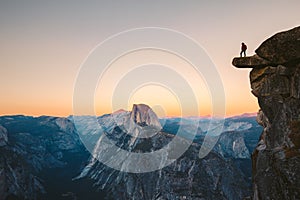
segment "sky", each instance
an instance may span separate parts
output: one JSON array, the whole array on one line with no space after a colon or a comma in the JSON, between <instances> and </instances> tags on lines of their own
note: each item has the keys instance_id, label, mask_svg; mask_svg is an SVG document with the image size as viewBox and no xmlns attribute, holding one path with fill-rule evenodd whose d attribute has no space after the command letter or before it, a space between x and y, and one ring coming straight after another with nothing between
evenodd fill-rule
<instances>
[{"instance_id":1,"label":"sky","mask_svg":"<svg viewBox=\"0 0 300 200\"><path fill-rule=\"evenodd\" d=\"M0 103L0 115L9 115L20 114L37 116L42 115L65 116L74 114L74 89L83 66L95 48L114 35L127 30L148 27L158 27L182 33L195 41L201 46L216 68L223 86L226 99L220 103L225 105L226 116L230 116L255 112L259 109L257 100L251 93L249 78L250 69L236 69L231 64L232 58L239 55L241 42L245 42L248 46L247 55L253 55L256 48L267 38L280 31L287 30L299 25L300 17L298 9L300 5L300 0L279 1L275 0L237 1L178 1L174 0L158 1L90 1L86 2L73 0L55 1L0 1L0 90L1 94ZM164 51L143 49L118 58L109 67L106 74L101 77L97 73L98 81L94 89L93 105L95 114L100 115L120 109L130 109L133 103L145 103L151 105L160 116L178 116L211 115L214 107L214 98L206 77L195 72L190 63L186 62L180 57ZM168 83L160 84L156 81L145 84L136 80L150 78L154 79L158 77L167 79ZM118 46L114 45L117 49L135 42L133 38L122 43ZM196 107L190 100L188 92L192 92L195 97ZM189 88L182 88L176 91L169 88L184 86L184 80ZM92 114L83 109L75 114ZM203 64L200 68L208 67ZM155 77L152 73L160 74Z\"/></svg>"}]
</instances>

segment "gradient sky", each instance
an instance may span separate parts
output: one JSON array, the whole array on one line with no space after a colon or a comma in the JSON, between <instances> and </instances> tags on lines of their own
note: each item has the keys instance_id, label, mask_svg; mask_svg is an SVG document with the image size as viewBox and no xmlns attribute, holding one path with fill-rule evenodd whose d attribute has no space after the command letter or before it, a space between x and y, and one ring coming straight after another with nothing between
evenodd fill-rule
<instances>
[{"instance_id":1,"label":"gradient sky","mask_svg":"<svg viewBox=\"0 0 300 200\"><path fill-rule=\"evenodd\" d=\"M226 97L226 115L235 115L248 112L254 112L258 110L257 99L250 93L249 76L249 69L237 69L231 66L232 58L239 55L241 41L248 45L248 55L252 55L257 47L266 39L277 32L299 26L300 20L299 10L300 0L279 1L275 0L263 1L259 0L255 1L173 1L91 1L87 2L70 0L58 1L0 1L0 90L1 94L0 103L0 115L24 114L29 115L44 115L67 116L73 113L72 102L74 84L81 65L94 47L112 35L129 29L143 27L160 27L172 29L186 34L198 42L206 51L216 66L222 79ZM147 103L156 107L161 116L165 115L169 116L180 115L180 107L174 95L165 89L153 85L139 88L134 92L130 91L131 97L125 100L129 102L127 109L134 103ZM192 89L197 92L196 96L200 99L200 115L211 115L211 106L209 94L201 82ZM109 106L111 102L96 105L96 113L100 115L118 108ZM96 100L102 95L110 92L99 87L96 93ZM183 67L179 60L176 67ZM131 58L141 61L140 57ZM192 71L187 71L188 78ZM193 82L192 74L189 79ZM193 115L191 112L184 115Z\"/></svg>"}]
</instances>

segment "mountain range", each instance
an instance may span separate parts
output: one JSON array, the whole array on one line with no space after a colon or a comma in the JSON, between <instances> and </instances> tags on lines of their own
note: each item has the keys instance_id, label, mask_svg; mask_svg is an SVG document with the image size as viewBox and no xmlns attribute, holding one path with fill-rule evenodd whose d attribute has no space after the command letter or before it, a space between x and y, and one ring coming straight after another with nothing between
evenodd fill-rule
<instances>
[{"instance_id":1,"label":"mountain range","mask_svg":"<svg viewBox=\"0 0 300 200\"><path fill-rule=\"evenodd\" d=\"M151 108L143 104L133 105L132 111L122 111L97 117L87 116L72 116L65 118L43 116L39 117L21 116L0 116L0 199L240 199L251 196L251 159L250 154L254 150L262 129L257 123L254 117L235 117L225 119L224 129L212 151L203 159L199 159L199 151L205 137L211 119L191 118L176 118L158 119L156 115ZM154 156L149 160L133 160L132 154L155 152L166 147L165 157ZM169 147L175 137L180 143L175 144L189 144L188 148L177 159ZM166 166L144 173L131 173L131 169L137 170L152 169L150 164L165 161ZM125 152L121 161L118 153L109 153L111 147L106 146L106 140L112 141L118 148ZM180 137L175 136L179 129L184 130ZM105 164L106 160L117 164ZM97 124L93 124L93 119L97 119ZM198 127L191 127L197 123ZM196 130L195 134L190 132Z\"/></svg>"}]
</instances>

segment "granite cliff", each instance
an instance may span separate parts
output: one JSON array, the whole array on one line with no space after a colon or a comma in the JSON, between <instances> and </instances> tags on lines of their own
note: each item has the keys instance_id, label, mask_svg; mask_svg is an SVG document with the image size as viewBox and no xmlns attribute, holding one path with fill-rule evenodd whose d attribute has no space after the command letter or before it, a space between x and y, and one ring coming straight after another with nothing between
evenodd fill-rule
<instances>
[{"instance_id":1,"label":"granite cliff","mask_svg":"<svg viewBox=\"0 0 300 200\"><path fill-rule=\"evenodd\" d=\"M264 128L257 146L252 155L252 163L254 195L254 199L292 199L299 199L300 195L300 26L290 30L278 33L263 42L258 48L254 56L243 58L234 58L233 65L239 68L253 68L250 74L250 78L252 93L257 97L260 108L257 117L257 122Z\"/></svg>"}]
</instances>

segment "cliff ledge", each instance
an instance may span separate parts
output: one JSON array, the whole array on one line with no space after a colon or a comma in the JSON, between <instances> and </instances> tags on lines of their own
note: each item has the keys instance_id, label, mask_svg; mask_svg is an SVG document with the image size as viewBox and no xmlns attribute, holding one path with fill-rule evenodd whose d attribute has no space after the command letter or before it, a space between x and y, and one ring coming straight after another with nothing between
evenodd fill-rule
<instances>
[{"instance_id":1,"label":"cliff ledge","mask_svg":"<svg viewBox=\"0 0 300 200\"><path fill-rule=\"evenodd\" d=\"M256 55L245 58L235 58L232 64L239 68L248 67L253 68L250 74L250 78L252 93L257 97L260 108L257 117L257 122L264 127L264 128L257 146L252 155L252 159L254 194L254 199L292 199L299 199L300 195L300 26L287 31L278 33L263 42L256 51Z\"/></svg>"}]
</instances>

